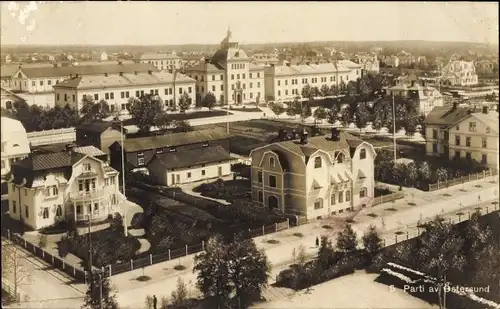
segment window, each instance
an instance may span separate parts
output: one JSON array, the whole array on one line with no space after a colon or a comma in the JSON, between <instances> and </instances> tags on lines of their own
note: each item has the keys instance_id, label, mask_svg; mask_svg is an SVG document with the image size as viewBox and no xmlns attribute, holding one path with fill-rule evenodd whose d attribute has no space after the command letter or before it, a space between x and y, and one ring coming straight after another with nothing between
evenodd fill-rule
<instances>
[{"instance_id":1,"label":"window","mask_svg":"<svg viewBox=\"0 0 500 309\"><path fill-rule=\"evenodd\" d=\"M34 81L32 81L32 86L36 86L36 82Z\"/></svg>"},{"instance_id":2,"label":"window","mask_svg":"<svg viewBox=\"0 0 500 309\"><path fill-rule=\"evenodd\" d=\"M320 209L324 208L323 207L323 199L320 198L316 200L314 204L314 208L315 210Z\"/></svg>"},{"instance_id":3,"label":"window","mask_svg":"<svg viewBox=\"0 0 500 309\"><path fill-rule=\"evenodd\" d=\"M278 92L278 96L281 96L281 93L279 89Z\"/></svg>"},{"instance_id":4,"label":"window","mask_svg":"<svg viewBox=\"0 0 500 309\"><path fill-rule=\"evenodd\" d=\"M125 92L126 98L129 98L130 93L128 92L130 91L127 91Z\"/></svg>"},{"instance_id":5,"label":"window","mask_svg":"<svg viewBox=\"0 0 500 309\"><path fill-rule=\"evenodd\" d=\"M12 201L12 205L13 213L16 213L17 212L17 208L16 201Z\"/></svg>"},{"instance_id":6,"label":"window","mask_svg":"<svg viewBox=\"0 0 500 309\"><path fill-rule=\"evenodd\" d=\"M436 143L433 143L432 145L433 153L438 153L438 147Z\"/></svg>"},{"instance_id":7,"label":"window","mask_svg":"<svg viewBox=\"0 0 500 309\"><path fill-rule=\"evenodd\" d=\"M459 125L456 125L456 130L459 131Z\"/></svg>"},{"instance_id":8,"label":"window","mask_svg":"<svg viewBox=\"0 0 500 309\"><path fill-rule=\"evenodd\" d=\"M188 93L192 93L192 87L188 87Z\"/></svg>"},{"instance_id":9,"label":"window","mask_svg":"<svg viewBox=\"0 0 500 309\"><path fill-rule=\"evenodd\" d=\"M270 157L269 159L269 163L270 167L274 168L275 166L275 161L274 157Z\"/></svg>"},{"instance_id":10,"label":"window","mask_svg":"<svg viewBox=\"0 0 500 309\"><path fill-rule=\"evenodd\" d=\"M214 85L212 85L212 91L215 92L216 90L216 86Z\"/></svg>"},{"instance_id":11,"label":"window","mask_svg":"<svg viewBox=\"0 0 500 309\"><path fill-rule=\"evenodd\" d=\"M260 82L257 82L257 87L260 88Z\"/></svg>"},{"instance_id":12,"label":"window","mask_svg":"<svg viewBox=\"0 0 500 309\"><path fill-rule=\"evenodd\" d=\"M455 145L459 146L460 144L460 137L461 136L457 135L455 137Z\"/></svg>"},{"instance_id":13,"label":"window","mask_svg":"<svg viewBox=\"0 0 500 309\"><path fill-rule=\"evenodd\" d=\"M346 203L347 201L348 203L351 199L351 194L349 190L347 190L345 196Z\"/></svg>"},{"instance_id":14,"label":"window","mask_svg":"<svg viewBox=\"0 0 500 309\"><path fill-rule=\"evenodd\" d=\"M361 149L360 152L360 158L361 160L366 159L366 149Z\"/></svg>"},{"instance_id":15,"label":"window","mask_svg":"<svg viewBox=\"0 0 500 309\"><path fill-rule=\"evenodd\" d=\"M263 177L263 175L261 171L258 171L257 176L258 179L256 180L260 183L262 183Z\"/></svg>"},{"instance_id":16,"label":"window","mask_svg":"<svg viewBox=\"0 0 500 309\"><path fill-rule=\"evenodd\" d=\"M321 157L316 157L314 161L314 168L321 168L322 166L322 161Z\"/></svg>"},{"instance_id":17,"label":"window","mask_svg":"<svg viewBox=\"0 0 500 309\"><path fill-rule=\"evenodd\" d=\"M336 203L336 197L335 192L332 192L330 197L331 197L330 201L331 205L335 205Z\"/></svg>"},{"instance_id":18,"label":"window","mask_svg":"<svg viewBox=\"0 0 500 309\"><path fill-rule=\"evenodd\" d=\"M367 196L367 189L368 188L365 187L361 188L361 189L359 193L359 197L362 198L368 197Z\"/></svg>"},{"instance_id":19,"label":"window","mask_svg":"<svg viewBox=\"0 0 500 309\"><path fill-rule=\"evenodd\" d=\"M191 172L187 172L187 178L191 178Z\"/></svg>"},{"instance_id":20,"label":"window","mask_svg":"<svg viewBox=\"0 0 500 309\"><path fill-rule=\"evenodd\" d=\"M173 93L173 89L171 88L169 88L169 95L172 95Z\"/></svg>"},{"instance_id":21,"label":"window","mask_svg":"<svg viewBox=\"0 0 500 309\"><path fill-rule=\"evenodd\" d=\"M220 88L221 91L223 91L223 85L221 85Z\"/></svg>"},{"instance_id":22,"label":"window","mask_svg":"<svg viewBox=\"0 0 500 309\"><path fill-rule=\"evenodd\" d=\"M85 171L89 171L91 170L91 166L90 163L84 163L83 166L83 170Z\"/></svg>"},{"instance_id":23,"label":"window","mask_svg":"<svg viewBox=\"0 0 500 309\"><path fill-rule=\"evenodd\" d=\"M234 80L234 74L231 74L231 80Z\"/></svg>"},{"instance_id":24,"label":"window","mask_svg":"<svg viewBox=\"0 0 500 309\"><path fill-rule=\"evenodd\" d=\"M482 164L487 164L487 156L486 154L482 154L481 163Z\"/></svg>"},{"instance_id":25,"label":"window","mask_svg":"<svg viewBox=\"0 0 500 309\"><path fill-rule=\"evenodd\" d=\"M43 80L40 80L40 86L43 86L44 82L43 84Z\"/></svg>"},{"instance_id":26,"label":"window","mask_svg":"<svg viewBox=\"0 0 500 309\"><path fill-rule=\"evenodd\" d=\"M469 122L469 131L471 132L475 132L476 130L476 123L474 122Z\"/></svg>"},{"instance_id":27,"label":"window","mask_svg":"<svg viewBox=\"0 0 500 309\"><path fill-rule=\"evenodd\" d=\"M183 94L182 88L180 86L179 89L179 94Z\"/></svg>"},{"instance_id":28,"label":"window","mask_svg":"<svg viewBox=\"0 0 500 309\"><path fill-rule=\"evenodd\" d=\"M109 93L105 93L105 100L109 100Z\"/></svg>"},{"instance_id":29,"label":"window","mask_svg":"<svg viewBox=\"0 0 500 309\"><path fill-rule=\"evenodd\" d=\"M204 176L206 175L206 171L205 170L201 170L201 175Z\"/></svg>"},{"instance_id":30,"label":"window","mask_svg":"<svg viewBox=\"0 0 500 309\"><path fill-rule=\"evenodd\" d=\"M246 76L244 72L242 75L242 79L246 79Z\"/></svg>"},{"instance_id":31,"label":"window","mask_svg":"<svg viewBox=\"0 0 500 309\"><path fill-rule=\"evenodd\" d=\"M257 78L260 78L260 73L257 73Z\"/></svg>"},{"instance_id":32,"label":"window","mask_svg":"<svg viewBox=\"0 0 500 309\"><path fill-rule=\"evenodd\" d=\"M249 84L249 88L253 88L253 83L250 82Z\"/></svg>"},{"instance_id":33,"label":"window","mask_svg":"<svg viewBox=\"0 0 500 309\"><path fill-rule=\"evenodd\" d=\"M53 81L49 80L47 82L49 86L53 83L51 82Z\"/></svg>"},{"instance_id":34,"label":"window","mask_svg":"<svg viewBox=\"0 0 500 309\"><path fill-rule=\"evenodd\" d=\"M484 136L482 139L482 148L487 148L487 140Z\"/></svg>"},{"instance_id":35,"label":"window","mask_svg":"<svg viewBox=\"0 0 500 309\"><path fill-rule=\"evenodd\" d=\"M339 203L343 203L343 192L339 192L338 197L338 199Z\"/></svg>"},{"instance_id":36,"label":"window","mask_svg":"<svg viewBox=\"0 0 500 309\"><path fill-rule=\"evenodd\" d=\"M491 130L488 126L486 129L486 133L488 133L488 135L491 131Z\"/></svg>"},{"instance_id":37,"label":"window","mask_svg":"<svg viewBox=\"0 0 500 309\"><path fill-rule=\"evenodd\" d=\"M29 208L26 204L25 206L25 217L28 218L29 218Z\"/></svg>"},{"instance_id":38,"label":"window","mask_svg":"<svg viewBox=\"0 0 500 309\"><path fill-rule=\"evenodd\" d=\"M471 160L471 153L470 152L466 152L466 158L467 160Z\"/></svg>"},{"instance_id":39,"label":"window","mask_svg":"<svg viewBox=\"0 0 500 309\"><path fill-rule=\"evenodd\" d=\"M466 137L466 147L471 147L471 137Z\"/></svg>"},{"instance_id":40,"label":"window","mask_svg":"<svg viewBox=\"0 0 500 309\"><path fill-rule=\"evenodd\" d=\"M28 194L28 189L25 188L24 191L24 196L27 196Z\"/></svg>"},{"instance_id":41,"label":"window","mask_svg":"<svg viewBox=\"0 0 500 309\"><path fill-rule=\"evenodd\" d=\"M97 101L99 100L99 95L98 94L94 94L94 100Z\"/></svg>"},{"instance_id":42,"label":"window","mask_svg":"<svg viewBox=\"0 0 500 309\"><path fill-rule=\"evenodd\" d=\"M137 162L139 163L137 164L141 166L145 164L145 161L143 157L139 157Z\"/></svg>"},{"instance_id":43,"label":"window","mask_svg":"<svg viewBox=\"0 0 500 309\"><path fill-rule=\"evenodd\" d=\"M258 191L258 202L261 202L262 204L263 200L263 193L262 191Z\"/></svg>"},{"instance_id":44,"label":"window","mask_svg":"<svg viewBox=\"0 0 500 309\"><path fill-rule=\"evenodd\" d=\"M343 163L344 159L344 155L343 153L339 153L338 157L337 158L337 163Z\"/></svg>"},{"instance_id":45,"label":"window","mask_svg":"<svg viewBox=\"0 0 500 309\"><path fill-rule=\"evenodd\" d=\"M252 73L249 73L249 78L252 78Z\"/></svg>"},{"instance_id":46,"label":"window","mask_svg":"<svg viewBox=\"0 0 500 309\"><path fill-rule=\"evenodd\" d=\"M438 137L437 138L438 134L437 130L434 129L433 132L433 139L437 139Z\"/></svg>"},{"instance_id":47,"label":"window","mask_svg":"<svg viewBox=\"0 0 500 309\"><path fill-rule=\"evenodd\" d=\"M212 81L215 81L215 75L212 75Z\"/></svg>"},{"instance_id":48,"label":"window","mask_svg":"<svg viewBox=\"0 0 500 309\"><path fill-rule=\"evenodd\" d=\"M57 100L60 100L60 96L58 92L56 95Z\"/></svg>"},{"instance_id":49,"label":"window","mask_svg":"<svg viewBox=\"0 0 500 309\"><path fill-rule=\"evenodd\" d=\"M220 79L221 81L224 80L223 75L220 75Z\"/></svg>"},{"instance_id":50,"label":"window","mask_svg":"<svg viewBox=\"0 0 500 309\"><path fill-rule=\"evenodd\" d=\"M456 159L460 158L460 153L461 155L460 151L455 151L454 159L455 158Z\"/></svg>"},{"instance_id":51,"label":"window","mask_svg":"<svg viewBox=\"0 0 500 309\"><path fill-rule=\"evenodd\" d=\"M64 94L64 101L67 101L67 94Z\"/></svg>"},{"instance_id":52,"label":"window","mask_svg":"<svg viewBox=\"0 0 500 309\"><path fill-rule=\"evenodd\" d=\"M42 213L43 219L48 219L49 217L49 209L48 207L44 207L43 210L43 215Z\"/></svg>"},{"instance_id":53,"label":"window","mask_svg":"<svg viewBox=\"0 0 500 309\"><path fill-rule=\"evenodd\" d=\"M276 180L276 176L272 175L269 175L269 186L275 188L276 188L277 185Z\"/></svg>"},{"instance_id":54,"label":"window","mask_svg":"<svg viewBox=\"0 0 500 309\"><path fill-rule=\"evenodd\" d=\"M58 194L58 190L57 186L50 186L45 189L45 196L49 197L53 196L57 196Z\"/></svg>"},{"instance_id":55,"label":"window","mask_svg":"<svg viewBox=\"0 0 500 309\"><path fill-rule=\"evenodd\" d=\"M136 98L139 98L140 96L140 91L136 91Z\"/></svg>"},{"instance_id":56,"label":"window","mask_svg":"<svg viewBox=\"0 0 500 309\"><path fill-rule=\"evenodd\" d=\"M277 86L280 86L280 80L277 81Z\"/></svg>"},{"instance_id":57,"label":"window","mask_svg":"<svg viewBox=\"0 0 500 309\"><path fill-rule=\"evenodd\" d=\"M158 89L155 89L154 92L155 95L158 95ZM109 94L111 95L111 99L113 99L113 93Z\"/></svg>"},{"instance_id":58,"label":"window","mask_svg":"<svg viewBox=\"0 0 500 309\"><path fill-rule=\"evenodd\" d=\"M240 77L240 74L237 74L237 78L239 81Z\"/></svg>"}]
</instances>

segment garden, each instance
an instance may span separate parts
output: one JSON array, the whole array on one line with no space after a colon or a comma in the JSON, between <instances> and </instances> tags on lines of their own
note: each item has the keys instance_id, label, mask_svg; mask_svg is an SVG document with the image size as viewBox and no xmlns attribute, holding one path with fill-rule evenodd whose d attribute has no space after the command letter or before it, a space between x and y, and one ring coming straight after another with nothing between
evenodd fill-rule
<instances>
[{"instance_id":1,"label":"garden","mask_svg":"<svg viewBox=\"0 0 500 309\"><path fill-rule=\"evenodd\" d=\"M230 180L226 181L219 179L213 182L200 184L198 187L193 188L193 191L199 193L203 196L218 199L225 200L229 202L233 202L236 200L242 200L251 201L251 184L250 180L246 179Z\"/></svg>"},{"instance_id":2,"label":"garden","mask_svg":"<svg viewBox=\"0 0 500 309\"><path fill-rule=\"evenodd\" d=\"M229 110L243 112L261 112L263 111L259 108L254 106L255 107L248 107L244 105L241 107L237 107L229 106Z\"/></svg>"},{"instance_id":3,"label":"garden","mask_svg":"<svg viewBox=\"0 0 500 309\"><path fill-rule=\"evenodd\" d=\"M414 187L425 191L429 191L429 185L441 181L445 181L483 171L487 169L475 161L463 159L445 160L444 159L425 156L415 157L414 161L407 164L403 163L394 163L393 158L393 152L389 150L383 150L377 153L375 161L375 180L381 182L408 187Z\"/></svg>"}]
</instances>

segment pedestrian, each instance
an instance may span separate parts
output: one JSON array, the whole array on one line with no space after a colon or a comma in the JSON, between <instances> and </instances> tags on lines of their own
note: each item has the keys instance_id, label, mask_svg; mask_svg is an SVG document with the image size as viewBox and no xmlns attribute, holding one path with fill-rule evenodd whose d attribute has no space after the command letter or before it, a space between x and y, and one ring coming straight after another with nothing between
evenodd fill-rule
<instances>
[{"instance_id":1,"label":"pedestrian","mask_svg":"<svg viewBox=\"0 0 500 309\"><path fill-rule=\"evenodd\" d=\"M153 309L157 309L157 299L155 294L153 297Z\"/></svg>"},{"instance_id":2,"label":"pedestrian","mask_svg":"<svg viewBox=\"0 0 500 309\"><path fill-rule=\"evenodd\" d=\"M320 246L319 245L319 239L320 238L316 237L316 247Z\"/></svg>"}]
</instances>

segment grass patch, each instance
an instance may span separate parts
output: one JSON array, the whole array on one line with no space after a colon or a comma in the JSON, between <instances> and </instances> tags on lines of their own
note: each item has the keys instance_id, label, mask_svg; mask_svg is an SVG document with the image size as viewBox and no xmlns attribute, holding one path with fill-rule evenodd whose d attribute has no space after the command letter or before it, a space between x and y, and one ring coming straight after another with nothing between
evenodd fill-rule
<instances>
[{"instance_id":1,"label":"grass patch","mask_svg":"<svg viewBox=\"0 0 500 309\"><path fill-rule=\"evenodd\" d=\"M322 228L327 229L334 229L329 225L323 225Z\"/></svg>"},{"instance_id":2,"label":"grass patch","mask_svg":"<svg viewBox=\"0 0 500 309\"><path fill-rule=\"evenodd\" d=\"M238 108L230 107L229 109L230 111L247 112L262 112L262 110L260 108L256 107L248 107L245 106L241 107L236 107Z\"/></svg>"},{"instance_id":3,"label":"grass patch","mask_svg":"<svg viewBox=\"0 0 500 309\"><path fill-rule=\"evenodd\" d=\"M144 282L148 281L152 279L150 276L142 275L144 276L140 276L136 278L137 281Z\"/></svg>"},{"instance_id":4,"label":"grass patch","mask_svg":"<svg viewBox=\"0 0 500 309\"><path fill-rule=\"evenodd\" d=\"M387 211L389 211L393 212L397 211L395 208L391 207L389 208L384 209Z\"/></svg>"},{"instance_id":5,"label":"grass patch","mask_svg":"<svg viewBox=\"0 0 500 309\"><path fill-rule=\"evenodd\" d=\"M244 199L251 200L251 185L250 180L246 179L229 180L225 181L219 179L214 182L201 184L193 189L194 193L195 192L201 193L202 196L218 199L222 199L231 202L237 199Z\"/></svg>"},{"instance_id":6,"label":"grass patch","mask_svg":"<svg viewBox=\"0 0 500 309\"><path fill-rule=\"evenodd\" d=\"M181 271L186 269L186 266L179 264L175 266L174 265L174 269L178 271Z\"/></svg>"},{"instance_id":7,"label":"grass patch","mask_svg":"<svg viewBox=\"0 0 500 309\"><path fill-rule=\"evenodd\" d=\"M376 186L375 191L375 197L383 196L392 194L393 193L390 189L386 188L382 188L378 187L378 189Z\"/></svg>"},{"instance_id":8,"label":"grass patch","mask_svg":"<svg viewBox=\"0 0 500 309\"><path fill-rule=\"evenodd\" d=\"M369 213L369 214L366 215L373 218L379 217L377 215L373 213Z\"/></svg>"},{"instance_id":9,"label":"grass patch","mask_svg":"<svg viewBox=\"0 0 500 309\"><path fill-rule=\"evenodd\" d=\"M267 241L267 243L272 244L279 244L280 242L280 241L273 239L271 239Z\"/></svg>"},{"instance_id":10,"label":"grass patch","mask_svg":"<svg viewBox=\"0 0 500 309\"><path fill-rule=\"evenodd\" d=\"M305 235L301 234L303 233L297 232L292 235L300 238L301 238Z\"/></svg>"},{"instance_id":11,"label":"grass patch","mask_svg":"<svg viewBox=\"0 0 500 309\"><path fill-rule=\"evenodd\" d=\"M410 206L416 206L416 203L412 202L411 202L406 203Z\"/></svg>"}]
</instances>

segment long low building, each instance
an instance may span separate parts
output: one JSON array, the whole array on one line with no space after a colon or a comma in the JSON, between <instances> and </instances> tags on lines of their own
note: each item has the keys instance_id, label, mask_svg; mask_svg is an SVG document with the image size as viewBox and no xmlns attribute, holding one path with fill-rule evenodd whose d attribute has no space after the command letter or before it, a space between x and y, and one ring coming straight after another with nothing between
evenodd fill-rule
<instances>
[{"instance_id":1,"label":"long low building","mask_svg":"<svg viewBox=\"0 0 500 309\"><path fill-rule=\"evenodd\" d=\"M109 104L111 111L126 110L128 102L133 97L138 98L146 94L158 95L165 102L165 106L170 108L174 107L174 100L178 102L183 94L187 93L192 103L195 99L195 81L192 79L180 73L174 74L163 72L154 72L151 70L147 73L139 73L110 75L106 74L100 75L79 76L79 75L61 82L54 86L55 91L54 93L56 105L63 106L67 104L74 108L81 110L83 98L89 96L95 101L105 100Z\"/></svg>"}]
</instances>

